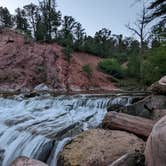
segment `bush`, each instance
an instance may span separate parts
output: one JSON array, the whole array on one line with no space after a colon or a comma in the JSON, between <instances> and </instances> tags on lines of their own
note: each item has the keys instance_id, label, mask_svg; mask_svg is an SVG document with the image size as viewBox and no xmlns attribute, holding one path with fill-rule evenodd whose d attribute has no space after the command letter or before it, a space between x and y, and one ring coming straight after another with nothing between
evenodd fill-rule
<instances>
[{"instance_id":1,"label":"bush","mask_svg":"<svg viewBox=\"0 0 166 166\"><path fill-rule=\"evenodd\" d=\"M64 47L62 51L66 60L70 62L70 58L72 57L72 53L73 51L71 47L67 46L68 47Z\"/></svg>"},{"instance_id":2,"label":"bush","mask_svg":"<svg viewBox=\"0 0 166 166\"><path fill-rule=\"evenodd\" d=\"M98 63L98 68L102 71L107 74L109 74L117 78L122 78L124 75L122 68L120 64L116 59L112 58L113 59L104 59Z\"/></svg>"},{"instance_id":3,"label":"bush","mask_svg":"<svg viewBox=\"0 0 166 166\"><path fill-rule=\"evenodd\" d=\"M154 82L158 80L159 79L158 74L158 68L155 68L154 65L147 61L145 61L143 65L143 83L149 85Z\"/></svg>"},{"instance_id":4,"label":"bush","mask_svg":"<svg viewBox=\"0 0 166 166\"><path fill-rule=\"evenodd\" d=\"M88 76L91 76L92 74L92 69L89 64L84 64L86 65L82 66L82 70L86 73L87 73Z\"/></svg>"},{"instance_id":5,"label":"bush","mask_svg":"<svg viewBox=\"0 0 166 166\"><path fill-rule=\"evenodd\" d=\"M138 55L133 55L129 57L128 62L127 75L130 77L140 78L140 59Z\"/></svg>"},{"instance_id":6,"label":"bush","mask_svg":"<svg viewBox=\"0 0 166 166\"><path fill-rule=\"evenodd\" d=\"M143 82L147 84L150 84L158 80L163 76L166 75L166 46L159 46L161 47L151 49L147 55L147 57L145 61L144 60L143 69Z\"/></svg>"},{"instance_id":7,"label":"bush","mask_svg":"<svg viewBox=\"0 0 166 166\"><path fill-rule=\"evenodd\" d=\"M53 55L54 61L58 61L57 60L59 57L57 53L55 51Z\"/></svg>"}]
</instances>

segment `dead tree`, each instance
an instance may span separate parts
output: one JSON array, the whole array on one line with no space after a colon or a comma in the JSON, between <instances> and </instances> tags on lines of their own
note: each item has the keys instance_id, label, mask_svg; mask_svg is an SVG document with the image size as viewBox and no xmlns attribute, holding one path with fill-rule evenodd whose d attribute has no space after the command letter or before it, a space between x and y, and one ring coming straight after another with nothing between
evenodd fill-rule
<instances>
[{"instance_id":1,"label":"dead tree","mask_svg":"<svg viewBox=\"0 0 166 166\"><path fill-rule=\"evenodd\" d=\"M146 40L149 33L150 32L146 32L147 26L149 22L148 22L146 18L147 18L147 8L146 10L145 6L143 6L142 12L134 26L126 25L126 27L136 35L137 35L140 41L140 54L139 52L140 60L140 77L142 80L143 76L143 69L144 53L144 44Z\"/></svg>"}]
</instances>

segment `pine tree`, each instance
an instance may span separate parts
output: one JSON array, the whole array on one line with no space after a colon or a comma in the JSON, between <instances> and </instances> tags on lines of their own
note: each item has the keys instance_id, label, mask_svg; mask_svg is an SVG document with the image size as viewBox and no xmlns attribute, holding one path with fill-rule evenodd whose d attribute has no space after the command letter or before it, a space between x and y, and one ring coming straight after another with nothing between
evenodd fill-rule
<instances>
[{"instance_id":1,"label":"pine tree","mask_svg":"<svg viewBox=\"0 0 166 166\"><path fill-rule=\"evenodd\" d=\"M153 20L154 19L158 17L163 17L161 18L165 20L166 18L166 1L164 0L156 0L154 1L150 4L149 9L153 11L152 12L150 16Z\"/></svg>"},{"instance_id":2,"label":"pine tree","mask_svg":"<svg viewBox=\"0 0 166 166\"><path fill-rule=\"evenodd\" d=\"M14 18L15 18L16 29L22 30L22 31L26 33L30 33L29 26L29 24L26 18L25 11L19 8L18 8L15 10L16 14Z\"/></svg>"},{"instance_id":3,"label":"pine tree","mask_svg":"<svg viewBox=\"0 0 166 166\"><path fill-rule=\"evenodd\" d=\"M166 1L164 0L156 0L154 1L150 4L148 9L152 12L151 13L148 17L147 19L150 21L151 21L157 18L159 20L157 24L153 27L152 32L156 39L158 39L160 42L161 38L163 40L161 41L166 40Z\"/></svg>"},{"instance_id":4,"label":"pine tree","mask_svg":"<svg viewBox=\"0 0 166 166\"><path fill-rule=\"evenodd\" d=\"M76 23L75 19L71 16L64 16L64 18L62 22L62 28L59 35L60 41L62 45L66 46L73 47L74 39L74 32L76 24Z\"/></svg>"},{"instance_id":5,"label":"pine tree","mask_svg":"<svg viewBox=\"0 0 166 166\"><path fill-rule=\"evenodd\" d=\"M9 11L5 6L5 8L1 7L0 8L0 26L3 27L9 27L9 28L13 26L12 17L12 16Z\"/></svg>"},{"instance_id":6,"label":"pine tree","mask_svg":"<svg viewBox=\"0 0 166 166\"><path fill-rule=\"evenodd\" d=\"M36 38L37 29L36 25L37 27L37 22L40 20L38 20L40 16L38 15L40 15L39 12L39 7L36 5L32 3L29 4L23 7L25 12L25 15L28 21L31 25L32 32L35 38Z\"/></svg>"},{"instance_id":7,"label":"pine tree","mask_svg":"<svg viewBox=\"0 0 166 166\"><path fill-rule=\"evenodd\" d=\"M42 15L42 19L44 23L45 29L44 27L45 31L45 40L49 41L52 40L53 36L56 37L57 35L57 30L58 28L61 24L61 15L60 11L56 11L56 5L55 0L42 0L44 1L40 2L40 8Z\"/></svg>"},{"instance_id":8,"label":"pine tree","mask_svg":"<svg viewBox=\"0 0 166 166\"><path fill-rule=\"evenodd\" d=\"M75 26L74 33L74 41L75 39L74 46L76 48L73 48L77 51L79 51L80 50L84 40L85 34L85 29L81 27L83 26L81 24L77 22Z\"/></svg>"}]
</instances>

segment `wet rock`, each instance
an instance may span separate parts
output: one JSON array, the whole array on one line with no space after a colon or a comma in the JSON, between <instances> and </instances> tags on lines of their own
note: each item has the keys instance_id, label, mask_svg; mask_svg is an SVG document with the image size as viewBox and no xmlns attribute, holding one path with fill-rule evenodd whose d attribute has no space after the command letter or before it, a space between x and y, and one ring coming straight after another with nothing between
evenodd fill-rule
<instances>
[{"instance_id":1,"label":"wet rock","mask_svg":"<svg viewBox=\"0 0 166 166\"><path fill-rule=\"evenodd\" d=\"M47 162L48 159L50 154L51 154L51 152L54 146L54 141L50 141L46 143L43 147L38 149L38 156L36 156L37 159L44 162Z\"/></svg>"},{"instance_id":2,"label":"wet rock","mask_svg":"<svg viewBox=\"0 0 166 166\"><path fill-rule=\"evenodd\" d=\"M151 90L156 94L161 94L166 95L166 76L162 77L159 81L154 83L154 84L151 85L150 90Z\"/></svg>"},{"instance_id":3,"label":"wet rock","mask_svg":"<svg viewBox=\"0 0 166 166\"><path fill-rule=\"evenodd\" d=\"M157 122L153 128L152 132L148 139L146 146L145 153L146 165L149 166L165 166L166 164L166 132L166 116L165 116Z\"/></svg>"},{"instance_id":4,"label":"wet rock","mask_svg":"<svg viewBox=\"0 0 166 166\"><path fill-rule=\"evenodd\" d=\"M123 111L124 106L123 106L119 104L116 104L109 106L107 109L108 112L116 111L117 112L121 112L122 109Z\"/></svg>"},{"instance_id":5,"label":"wet rock","mask_svg":"<svg viewBox=\"0 0 166 166\"><path fill-rule=\"evenodd\" d=\"M35 91L31 91L30 93L26 93L24 96L24 97L29 98L37 96L39 96L39 94Z\"/></svg>"},{"instance_id":6,"label":"wet rock","mask_svg":"<svg viewBox=\"0 0 166 166\"><path fill-rule=\"evenodd\" d=\"M42 91L51 91L51 90L48 86L43 83L38 85L34 88L34 90L39 92Z\"/></svg>"},{"instance_id":7,"label":"wet rock","mask_svg":"<svg viewBox=\"0 0 166 166\"><path fill-rule=\"evenodd\" d=\"M158 110L165 109L166 107L166 97L162 95L151 95L139 101L127 106L118 106L118 104L115 108L111 106L106 110L111 111L113 111L120 112L136 116L138 116L151 119L155 119L156 118L152 116L154 115L153 112L154 110Z\"/></svg>"},{"instance_id":8,"label":"wet rock","mask_svg":"<svg viewBox=\"0 0 166 166\"><path fill-rule=\"evenodd\" d=\"M49 166L40 161L27 158L28 157L18 157L17 159L12 162L10 166Z\"/></svg>"},{"instance_id":9,"label":"wet rock","mask_svg":"<svg viewBox=\"0 0 166 166\"><path fill-rule=\"evenodd\" d=\"M5 149L4 151L4 149L0 149L0 164L1 166L4 158Z\"/></svg>"},{"instance_id":10,"label":"wet rock","mask_svg":"<svg viewBox=\"0 0 166 166\"><path fill-rule=\"evenodd\" d=\"M77 136L70 144L66 145L64 149L60 155L58 162L58 166L77 166L75 165L84 166L105 166L112 163L114 161L125 154L129 152L138 151L143 151L144 149L144 141L140 139L136 136L132 134L126 133L128 132L118 131L114 130L114 131L109 130L97 129L92 129L94 130L87 131Z\"/></svg>"}]
</instances>

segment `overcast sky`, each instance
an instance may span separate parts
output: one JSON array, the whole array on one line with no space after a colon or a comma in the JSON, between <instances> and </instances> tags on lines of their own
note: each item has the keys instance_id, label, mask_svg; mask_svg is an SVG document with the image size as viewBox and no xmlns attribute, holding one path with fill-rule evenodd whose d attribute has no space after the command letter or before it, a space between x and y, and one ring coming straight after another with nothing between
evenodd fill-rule
<instances>
[{"instance_id":1,"label":"overcast sky","mask_svg":"<svg viewBox=\"0 0 166 166\"><path fill-rule=\"evenodd\" d=\"M132 34L126 29L125 24L132 23L130 24L134 23L137 17L141 10L142 5L139 3L134 4L132 3L136 0L57 0L57 4L58 8L62 13L64 15L70 15L77 19L83 26L86 30L87 34L94 35L95 32L104 27L109 28L112 32L114 34L124 34L124 36L127 36ZM0 6L6 6L13 13L14 11L18 6L21 7L26 4L28 4L32 2L37 4L38 0L0 0Z\"/></svg>"}]
</instances>

